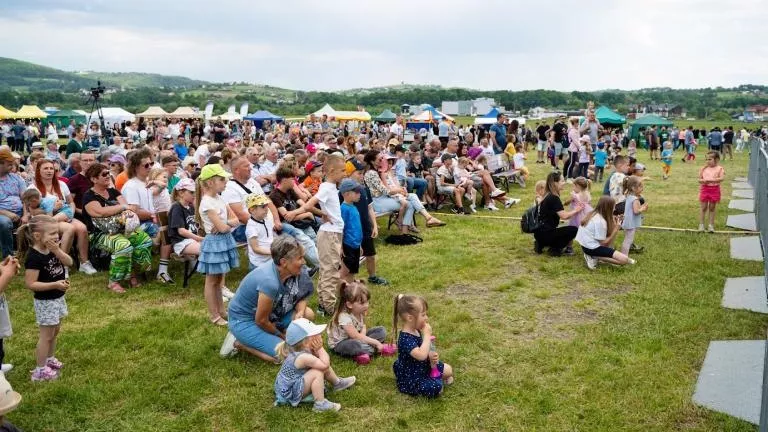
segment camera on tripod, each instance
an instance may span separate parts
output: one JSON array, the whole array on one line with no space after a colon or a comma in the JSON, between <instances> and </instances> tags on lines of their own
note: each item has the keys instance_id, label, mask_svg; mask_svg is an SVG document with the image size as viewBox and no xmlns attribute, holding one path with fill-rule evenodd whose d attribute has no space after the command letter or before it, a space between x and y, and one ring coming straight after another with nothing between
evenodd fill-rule
<instances>
[{"instance_id":1,"label":"camera on tripod","mask_svg":"<svg viewBox=\"0 0 768 432\"><path fill-rule=\"evenodd\" d=\"M95 99L97 99L102 95L103 95L106 89L101 83L100 80L97 80L97 86L95 87L90 88L90 92L91 96Z\"/></svg>"}]
</instances>

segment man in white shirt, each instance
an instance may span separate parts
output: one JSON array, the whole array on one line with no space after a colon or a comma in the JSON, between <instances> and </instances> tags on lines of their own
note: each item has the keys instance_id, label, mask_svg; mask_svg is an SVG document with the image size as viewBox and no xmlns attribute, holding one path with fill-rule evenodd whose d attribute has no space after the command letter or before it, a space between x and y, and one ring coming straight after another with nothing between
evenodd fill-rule
<instances>
[{"instance_id":1,"label":"man in white shirt","mask_svg":"<svg viewBox=\"0 0 768 432\"><path fill-rule=\"evenodd\" d=\"M402 139L403 138L404 128L402 124L402 116L398 115L396 118L395 123L390 127L389 132L395 135L398 139Z\"/></svg>"},{"instance_id":2,"label":"man in white shirt","mask_svg":"<svg viewBox=\"0 0 768 432\"><path fill-rule=\"evenodd\" d=\"M231 161L232 176L228 182L224 191L222 192L221 197L237 217L241 225L234 229L232 234L236 241L242 243L246 241L245 232L245 227L250 216L247 210L243 204L246 196L252 193L259 194L264 194L263 189L255 179L251 177L251 163L244 157L237 157ZM275 229L279 232L282 228L277 210L274 205L270 203L270 211L274 220Z\"/></svg>"},{"instance_id":3,"label":"man in white shirt","mask_svg":"<svg viewBox=\"0 0 768 432\"><path fill-rule=\"evenodd\" d=\"M199 167L203 167L206 163L211 154L209 148L209 140L206 138L201 138L201 145L196 149L195 154L195 158L197 159L197 163Z\"/></svg>"},{"instance_id":4,"label":"man in white shirt","mask_svg":"<svg viewBox=\"0 0 768 432\"><path fill-rule=\"evenodd\" d=\"M265 192L270 193L272 186L276 181L275 173L277 169L278 152L273 148L268 148L265 153L265 159L263 163L258 166L258 172L256 179L260 185L261 185Z\"/></svg>"}]
</instances>

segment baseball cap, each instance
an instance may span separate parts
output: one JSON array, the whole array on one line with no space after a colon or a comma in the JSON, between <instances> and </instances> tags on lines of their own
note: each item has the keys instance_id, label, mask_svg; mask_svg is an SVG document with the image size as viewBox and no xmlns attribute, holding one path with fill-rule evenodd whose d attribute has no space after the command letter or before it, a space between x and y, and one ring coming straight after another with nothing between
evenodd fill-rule
<instances>
[{"instance_id":1,"label":"baseball cap","mask_svg":"<svg viewBox=\"0 0 768 432\"><path fill-rule=\"evenodd\" d=\"M0 415L4 415L14 410L18 406L22 399L22 396L17 392L12 389L4 374L0 374Z\"/></svg>"},{"instance_id":2,"label":"baseball cap","mask_svg":"<svg viewBox=\"0 0 768 432\"><path fill-rule=\"evenodd\" d=\"M359 183L352 179L347 178L341 181L339 188L339 192L343 194L343 193L347 192L352 191L360 192L361 187Z\"/></svg>"},{"instance_id":3,"label":"baseball cap","mask_svg":"<svg viewBox=\"0 0 768 432\"><path fill-rule=\"evenodd\" d=\"M126 164L126 160L124 156L120 154L113 154L108 160L108 162L113 163L119 163L124 165Z\"/></svg>"},{"instance_id":4,"label":"baseball cap","mask_svg":"<svg viewBox=\"0 0 768 432\"><path fill-rule=\"evenodd\" d=\"M246 196L244 200L247 210L255 206L267 206L270 202L269 198L263 194L259 194L253 193Z\"/></svg>"},{"instance_id":5,"label":"baseball cap","mask_svg":"<svg viewBox=\"0 0 768 432\"><path fill-rule=\"evenodd\" d=\"M289 325L286 331L286 336L285 340L287 344L292 346L297 344L308 337L320 334L325 331L326 325L317 325L305 318L299 318L299 319L292 321Z\"/></svg>"},{"instance_id":6,"label":"baseball cap","mask_svg":"<svg viewBox=\"0 0 768 432\"><path fill-rule=\"evenodd\" d=\"M396 138L392 138L388 141L388 145L392 145L396 146L400 144L399 140Z\"/></svg>"},{"instance_id":7,"label":"baseball cap","mask_svg":"<svg viewBox=\"0 0 768 432\"><path fill-rule=\"evenodd\" d=\"M361 162L356 158L352 158L345 163L345 172L347 177L356 171L361 171L366 169L366 165Z\"/></svg>"},{"instance_id":8,"label":"baseball cap","mask_svg":"<svg viewBox=\"0 0 768 432\"><path fill-rule=\"evenodd\" d=\"M310 172L316 168L320 167L323 165L320 161L311 160L306 163L305 168L305 174L309 174Z\"/></svg>"},{"instance_id":9,"label":"baseball cap","mask_svg":"<svg viewBox=\"0 0 768 432\"><path fill-rule=\"evenodd\" d=\"M215 176L223 177L228 179L231 175L230 173L226 172L222 166L217 163L209 164L203 167L199 177L202 180L207 180Z\"/></svg>"},{"instance_id":10,"label":"baseball cap","mask_svg":"<svg viewBox=\"0 0 768 432\"><path fill-rule=\"evenodd\" d=\"M184 178L180 180L179 181L174 187L175 190L186 190L190 191L195 192L195 183L192 179L186 178Z\"/></svg>"},{"instance_id":11,"label":"baseball cap","mask_svg":"<svg viewBox=\"0 0 768 432\"><path fill-rule=\"evenodd\" d=\"M644 164L640 163L636 163L635 166L635 170L645 170L646 168Z\"/></svg>"}]
</instances>

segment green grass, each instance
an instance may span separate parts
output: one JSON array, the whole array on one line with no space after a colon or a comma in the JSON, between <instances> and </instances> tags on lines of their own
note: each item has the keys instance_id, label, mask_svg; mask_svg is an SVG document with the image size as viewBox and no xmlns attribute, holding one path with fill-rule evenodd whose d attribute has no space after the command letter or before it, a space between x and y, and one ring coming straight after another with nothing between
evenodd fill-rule
<instances>
[{"instance_id":1,"label":"green grass","mask_svg":"<svg viewBox=\"0 0 768 432\"><path fill-rule=\"evenodd\" d=\"M438 400L413 399L396 392L390 358L376 358L369 366L359 367L349 360L333 357L333 366L342 375L357 375L358 385L330 398L344 405L338 414L316 415L307 408L274 408L272 385L278 368L244 355L223 361L217 352L226 331L207 323L200 276L195 276L191 289L150 284L120 297L105 290L106 274L88 278L74 274L68 300L71 315L64 322L57 354L66 364L60 381L38 385L28 382L37 335L30 295L18 277L8 291L15 336L6 341L7 361L17 365L8 378L25 399L9 419L29 431L348 430L485 430L596 431L639 430L753 431L754 425L692 405L691 396L710 339L763 339L768 317L720 307L725 277L762 274L761 264L730 260L728 236L641 230L636 241L647 248L633 268L602 266L590 273L579 256L556 259L532 254L532 238L520 232L518 221L443 215L448 227L425 230L423 244L397 248L378 243L381 275L391 280L391 287L372 287L372 313L368 324L391 326L391 298L401 291L426 296L441 358L455 367L457 380ZM697 226L697 166L674 162L672 179L661 182L659 164L651 162L645 196L650 204L645 225L691 228ZM722 196L730 196L730 180L746 173L746 155L738 155L737 161L724 163L727 173ZM543 178L548 168L529 163L533 173L528 189L513 188L513 195L531 203L534 179ZM235 288L245 271L241 270L228 275L228 286ZM493 215L520 216L527 204ZM723 228L726 210L721 206L717 226ZM173 264L173 273L180 275L178 264Z\"/></svg>"}]
</instances>

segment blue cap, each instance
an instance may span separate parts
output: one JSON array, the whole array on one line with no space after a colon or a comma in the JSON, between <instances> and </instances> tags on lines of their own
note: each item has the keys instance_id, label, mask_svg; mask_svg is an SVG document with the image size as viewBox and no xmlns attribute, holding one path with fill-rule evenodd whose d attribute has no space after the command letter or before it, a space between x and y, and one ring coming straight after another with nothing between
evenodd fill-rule
<instances>
[{"instance_id":1,"label":"blue cap","mask_svg":"<svg viewBox=\"0 0 768 432\"><path fill-rule=\"evenodd\" d=\"M289 325L286 331L286 336L285 340L287 344L292 346L298 344L307 337L316 335L321 333L325 330L326 326L325 324L319 325L313 323L305 318L299 318L299 319L292 321Z\"/></svg>"},{"instance_id":2,"label":"blue cap","mask_svg":"<svg viewBox=\"0 0 768 432\"><path fill-rule=\"evenodd\" d=\"M361 192L361 185L356 181L352 179L347 178L342 181L339 187L339 192L343 194L343 193L351 191Z\"/></svg>"}]
</instances>

